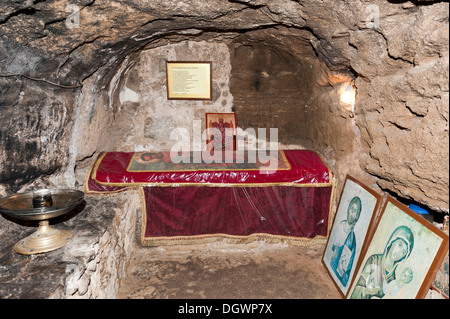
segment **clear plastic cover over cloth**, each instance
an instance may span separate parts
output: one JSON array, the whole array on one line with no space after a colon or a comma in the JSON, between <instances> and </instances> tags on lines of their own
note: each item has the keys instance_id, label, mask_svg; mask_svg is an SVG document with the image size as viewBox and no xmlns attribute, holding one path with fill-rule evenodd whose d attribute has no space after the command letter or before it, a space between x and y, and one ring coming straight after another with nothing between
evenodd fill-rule
<instances>
[{"instance_id":1,"label":"clear plastic cover over cloth","mask_svg":"<svg viewBox=\"0 0 450 319\"><path fill-rule=\"evenodd\" d=\"M142 244L148 246L183 243L205 242L225 237L242 243L256 238L277 239L284 239L292 241L328 237L330 213L335 190L332 173L315 152L304 150L285 150L274 153L278 163L274 169L268 166L261 168L261 163L251 163L233 158L233 162L191 163L196 154L190 153L190 160L176 164L171 161L169 152L108 152L100 154L89 173L85 185L86 194L98 194L125 191L131 187L140 187L143 209L141 239Z\"/></svg>"}]
</instances>

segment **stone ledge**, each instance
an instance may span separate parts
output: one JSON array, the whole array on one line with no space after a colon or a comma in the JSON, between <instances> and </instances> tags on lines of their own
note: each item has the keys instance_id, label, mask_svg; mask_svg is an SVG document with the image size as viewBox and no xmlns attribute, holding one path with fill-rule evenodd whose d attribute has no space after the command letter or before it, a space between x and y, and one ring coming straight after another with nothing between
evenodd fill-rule
<instances>
[{"instance_id":1,"label":"stone ledge","mask_svg":"<svg viewBox=\"0 0 450 319\"><path fill-rule=\"evenodd\" d=\"M20 255L13 250L14 243L36 231L36 225L22 224L6 219L0 223L0 233L3 243L0 249L0 299L36 299L59 298L116 298L119 280L125 275L125 268L131 255L137 244L136 237L137 218L140 213L140 205L138 193L128 192L123 194L95 196L85 196L85 202L74 210L73 214L62 220L50 221L52 227L74 231L73 241L62 248L48 253L32 255Z\"/></svg>"}]
</instances>

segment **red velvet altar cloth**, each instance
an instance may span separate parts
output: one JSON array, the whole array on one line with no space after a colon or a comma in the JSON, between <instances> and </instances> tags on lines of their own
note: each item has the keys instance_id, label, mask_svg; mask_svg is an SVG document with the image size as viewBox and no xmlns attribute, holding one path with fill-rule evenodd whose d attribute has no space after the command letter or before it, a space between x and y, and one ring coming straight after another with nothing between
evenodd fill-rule
<instances>
[{"instance_id":1,"label":"red velvet altar cloth","mask_svg":"<svg viewBox=\"0 0 450 319\"><path fill-rule=\"evenodd\" d=\"M203 242L223 238L230 238L240 242L257 238L284 239L291 241L302 241L316 237L327 237L330 213L334 192L331 172L316 153L305 150L285 150L278 153L279 167L272 171L256 169L260 163L254 165L222 164L183 164L176 166L172 163L156 166L162 161L152 161L153 157L145 153L110 152L101 154L89 174L86 186L86 193L105 193L122 191L132 187L140 186L143 206L141 240L142 244L148 246L167 244ZM159 157L167 156L166 152L161 152Z\"/></svg>"},{"instance_id":2,"label":"red velvet altar cloth","mask_svg":"<svg viewBox=\"0 0 450 319\"><path fill-rule=\"evenodd\" d=\"M332 188L328 187L315 188L311 187L289 187L271 186L269 187L175 187L171 188L153 187L145 188L145 198L146 212L145 227L142 240L143 244L152 245L155 239L160 239L167 243L171 241L187 241L191 235L196 239L206 239L219 236L235 238L241 236L266 237L281 236L293 239L313 238L317 236L327 237L328 227L328 215Z\"/></svg>"},{"instance_id":3,"label":"red velvet altar cloth","mask_svg":"<svg viewBox=\"0 0 450 319\"><path fill-rule=\"evenodd\" d=\"M315 186L325 186L331 184L331 173L318 155L314 152L306 150L286 150L278 152L278 168L270 168L259 163L252 164L248 163L198 163L183 163L175 164L171 163L169 152L155 152L151 153L145 152L138 153L122 152L111 152L101 154L92 171L92 177L98 184L106 186L126 186L131 185L158 186L167 186L171 184L184 185L221 186L250 186L306 184L311 184ZM147 164L141 159L139 163L135 159L147 154L160 154L162 158L149 159Z\"/></svg>"}]
</instances>

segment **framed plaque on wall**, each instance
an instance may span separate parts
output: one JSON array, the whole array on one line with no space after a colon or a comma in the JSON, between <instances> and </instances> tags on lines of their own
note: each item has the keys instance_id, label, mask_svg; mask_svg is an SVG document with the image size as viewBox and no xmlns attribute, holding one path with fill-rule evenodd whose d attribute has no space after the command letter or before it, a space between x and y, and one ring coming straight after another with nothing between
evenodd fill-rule
<instances>
[{"instance_id":1,"label":"framed plaque on wall","mask_svg":"<svg viewBox=\"0 0 450 319\"><path fill-rule=\"evenodd\" d=\"M167 84L167 98L170 100L212 100L212 62L199 62L171 61L167 61L166 66L167 76L166 74Z\"/></svg>"}]
</instances>

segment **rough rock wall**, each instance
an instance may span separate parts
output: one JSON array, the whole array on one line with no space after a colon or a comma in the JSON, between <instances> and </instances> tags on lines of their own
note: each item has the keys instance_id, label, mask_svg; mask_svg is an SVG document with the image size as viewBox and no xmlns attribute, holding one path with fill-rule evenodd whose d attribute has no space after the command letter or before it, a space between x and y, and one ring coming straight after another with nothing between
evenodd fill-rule
<instances>
[{"instance_id":1,"label":"rough rock wall","mask_svg":"<svg viewBox=\"0 0 450 319\"><path fill-rule=\"evenodd\" d=\"M448 3L441 3L431 6L416 7L404 4L402 8L381 7L381 11L385 12L380 22L380 28L371 32L371 37L380 42L385 50L384 59L390 61L391 69L385 68L354 67L362 77L358 82L360 113L358 124L361 128L362 151L361 164L364 169L378 178L378 185L405 198L413 199L437 211L448 211L449 185L449 99L448 74L449 70L448 39ZM361 36L355 36L354 44L358 47L370 44ZM404 18L405 22L399 26L397 18Z\"/></svg>"},{"instance_id":2,"label":"rough rock wall","mask_svg":"<svg viewBox=\"0 0 450 319\"><path fill-rule=\"evenodd\" d=\"M377 178L377 183L380 188L404 198L414 200L437 211L448 212L449 181L448 176L449 167L448 112L449 107L448 96L448 55L449 7L448 2L434 1L372 1L368 2L339 1L337 7L324 7L311 13L311 17L323 26L315 29L318 40L311 41L318 53L331 65L348 64L357 74L358 95L356 123L361 131L361 155L360 164L362 169ZM332 53L339 52L339 57ZM306 8L305 15L309 15Z\"/></svg>"},{"instance_id":3,"label":"rough rock wall","mask_svg":"<svg viewBox=\"0 0 450 319\"><path fill-rule=\"evenodd\" d=\"M33 82L21 81L16 78L7 80L0 78L1 93L0 98L0 136L1 140L0 155L1 166L0 173L0 194L3 187L9 188L12 193L31 181L41 178L45 179L52 175L59 176L58 180L64 184L64 174L66 163L70 161L67 150L71 143L74 118L74 111L75 97L69 92L54 88L50 85L43 84L43 87Z\"/></svg>"},{"instance_id":4,"label":"rough rock wall","mask_svg":"<svg viewBox=\"0 0 450 319\"><path fill-rule=\"evenodd\" d=\"M352 72L357 75L358 99L356 106L356 117L350 126L356 140L361 174L374 185L405 198L411 198L436 210L448 213L448 1L431 1L345 0L341 1L289 0L197 1L82 0L12 1L3 0L0 6L0 90L0 126L2 171L0 175L0 195L16 191L47 176L56 183L74 183L73 169L92 154L78 154L77 143L80 126L79 115L84 98L93 98L97 104L93 112L102 112L113 119L116 111L106 92L113 90L115 77L126 60L146 46L175 37L194 39L211 34L219 34L224 38L228 34L247 34L251 31L284 27L294 31L303 30L309 33L309 41L317 57L333 72ZM331 161L340 161L333 143L328 144ZM295 43L284 42L291 52L295 50ZM73 10L74 5L80 9L79 13ZM311 128L319 134L321 129ZM271 44L272 40L262 41Z\"/></svg>"}]
</instances>

